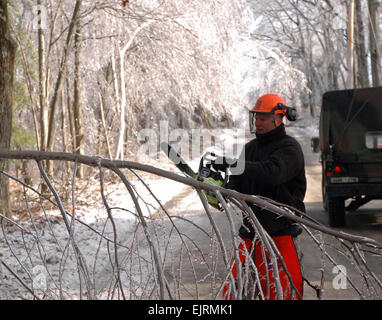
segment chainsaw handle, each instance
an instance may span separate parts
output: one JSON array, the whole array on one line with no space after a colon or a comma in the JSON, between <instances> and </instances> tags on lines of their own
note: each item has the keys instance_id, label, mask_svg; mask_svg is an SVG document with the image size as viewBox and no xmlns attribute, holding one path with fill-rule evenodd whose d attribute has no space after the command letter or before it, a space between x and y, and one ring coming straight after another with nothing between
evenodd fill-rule
<instances>
[{"instance_id":1,"label":"chainsaw handle","mask_svg":"<svg viewBox=\"0 0 382 320\"><path fill-rule=\"evenodd\" d=\"M228 184L228 180L229 176L228 171L228 166L225 171L225 175L222 187L225 188Z\"/></svg>"}]
</instances>

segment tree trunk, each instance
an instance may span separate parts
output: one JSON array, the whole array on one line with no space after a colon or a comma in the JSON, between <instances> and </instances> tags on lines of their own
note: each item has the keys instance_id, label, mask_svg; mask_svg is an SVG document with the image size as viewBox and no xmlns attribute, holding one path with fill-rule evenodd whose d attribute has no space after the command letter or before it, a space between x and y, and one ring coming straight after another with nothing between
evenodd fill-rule
<instances>
[{"instance_id":1,"label":"tree trunk","mask_svg":"<svg viewBox=\"0 0 382 320\"><path fill-rule=\"evenodd\" d=\"M40 114L40 129L41 143L40 147L41 151L47 151L48 127L48 107L46 93L47 92L46 87L46 66L45 53L46 55L45 48L45 34L43 28L38 28L38 57L39 65L38 63L39 75L39 92ZM40 7L42 5L42 1L38 0L37 3Z\"/></svg>"},{"instance_id":2,"label":"tree trunk","mask_svg":"<svg viewBox=\"0 0 382 320\"><path fill-rule=\"evenodd\" d=\"M116 154L115 157L116 160L121 159L119 160L124 160L125 140L126 120L126 116L125 118L126 110L126 88L125 81L124 56L125 52L122 50L119 51L120 71L120 85L121 95L120 102L121 100L120 119L120 124L119 135Z\"/></svg>"},{"instance_id":3,"label":"tree trunk","mask_svg":"<svg viewBox=\"0 0 382 320\"><path fill-rule=\"evenodd\" d=\"M102 94L99 91L99 99L101 115L102 125L103 130L105 138L105 140L107 148L107 152L109 159L112 159L112 155L111 150L110 143L108 135L108 130L107 128L105 114L104 109L104 103ZM100 141L102 141L101 138L101 134L100 137ZM102 145L101 142L100 144Z\"/></svg>"},{"instance_id":4,"label":"tree trunk","mask_svg":"<svg viewBox=\"0 0 382 320\"><path fill-rule=\"evenodd\" d=\"M126 121L125 117L126 111L126 86L125 71L124 66L125 56L126 52L130 49L136 37L140 31L147 27L155 21L151 20L141 24L133 33L127 43L123 48L119 49L120 71L119 77L120 83L120 126L118 142L115 157L116 160L121 159L119 160L124 160L124 151L126 128ZM113 72L116 70L113 66Z\"/></svg>"},{"instance_id":5,"label":"tree trunk","mask_svg":"<svg viewBox=\"0 0 382 320\"><path fill-rule=\"evenodd\" d=\"M47 151L49 116L48 104L47 91L48 93L47 87L48 83L47 82L46 57L45 38L45 34L44 30L40 24L38 31L38 65L39 79L38 86L39 90L40 118L40 151ZM46 184L42 182L41 187L41 192L44 193L48 190ZM43 1L39 0L37 2L37 6L43 6ZM42 164L46 165L45 163Z\"/></svg>"},{"instance_id":6,"label":"tree trunk","mask_svg":"<svg viewBox=\"0 0 382 320\"><path fill-rule=\"evenodd\" d=\"M355 5L354 0L350 0L348 4L348 42L347 63L347 67L348 71L347 76L347 83L346 85L347 89L355 88L354 87L354 21Z\"/></svg>"},{"instance_id":7,"label":"tree trunk","mask_svg":"<svg viewBox=\"0 0 382 320\"><path fill-rule=\"evenodd\" d=\"M323 47L324 52L327 52L327 58L325 62L327 70L327 74L328 86L330 90L338 90L338 74L339 64L337 60L336 62L335 49L334 50L335 45L333 39L333 31L328 24L324 24L323 29ZM332 13L325 13L325 19L333 19ZM315 75L316 71L312 70L312 74ZM310 54L313 54L312 49Z\"/></svg>"},{"instance_id":8,"label":"tree trunk","mask_svg":"<svg viewBox=\"0 0 382 320\"><path fill-rule=\"evenodd\" d=\"M118 137L118 142L116 147L114 159L118 160L122 151L124 141L123 140L124 134L123 136L122 130L124 130L123 126L124 126L124 114L124 110L122 110L121 104L120 84L119 86L121 72L116 69L119 67L117 67L114 55L112 55L112 64L111 62L114 81L114 87L115 97L117 108L120 118L120 123ZM122 68L123 67L118 68L121 70Z\"/></svg>"},{"instance_id":9,"label":"tree trunk","mask_svg":"<svg viewBox=\"0 0 382 320\"><path fill-rule=\"evenodd\" d=\"M75 134L76 146L75 153L80 155L84 153L84 136L82 122L82 111L81 88L81 69L80 71L81 63L81 26L79 21L77 21L76 27L75 42L75 54L74 91L74 97L73 108L74 118ZM83 165L79 164L77 171L77 178L83 178Z\"/></svg>"},{"instance_id":10,"label":"tree trunk","mask_svg":"<svg viewBox=\"0 0 382 320\"><path fill-rule=\"evenodd\" d=\"M8 27L8 12L7 7L8 1L2 0L0 3L0 46L1 50L0 59L0 117L1 121L0 128L0 149L10 149L12 126L12 115L13 93L14 63L15 63L16 43L11 37L9 28ZM9 179L0 173L0 212L6 216L11 216L11 210L9 198ZM0 160L0 170L8 171L8 160Z\"/></svg>"},{"instance_id":11,"label":"tree trunk","mask_svg":"<svg viewBox=\"0 0 382 320\"><path fill-rule=\"evenodd\" d=\"M63 152L67 153L68 152L68 147L66 131L67 126L66 103L65 92L65 88L63 85L61 88L61 124L62 136ZM65 167L67 172L69 172L69 165L66 161L65 163Z\"/></svg>"},{"instance_id":12,"label":"tree trunk","mask_svg":"<svg viewBox=\"0 0 382 320\"><path fill-rule=\"evenodd\" d=\"M357 69L356 76L357 74L356 83L356 87L369 87L370 85L368 74L367 60L367 56L365 44L365 31L364 24L362 18L362 5L360 1L355 1L355 5L356 15L355 14L356 22L355 26L356 30L356 43Z\"/></svg>"},{"instance_id":13,"label":"tree trunk","mask_svg":"<svg viewBox=\"0 0 382 320\"><path fill-rule=\"evenodd\" d=\"M66 129L67 125L66 122L66 108L65 101L66 103L64 88L63 86L61 89L61 124L62 138L63 152L68 152L68 146L67 142Z\"/></svg>"},{"instance_id":14,"label":"tree trunk","mask_svg":"<svg viewBox=\"0 0 382 320\"><path fill-rule=\"evenodd\" d=\"M71 100L70 93L71 92L69 79L66 79L66 88L67 106L69 122L70 133L71 141L71 152L74 153L75 153L76 147L75 134L74 125L74 121L73 108Z\"/></svg>"},{"instance_id":15,"label":"tree trunk","mask_svg":"<svg viewBox=\"0 0 382 320\"><path fill-rule=\"evenodd\" d=\"M380 73L379 69L380 61L381 56L379 43L380 43L379 23L380 5L380 0L368 0L368 7L370 20L369 25L369 43L370 49L371 63L372 85L375 86L380 86L381 83L380 78Z\"/></svg>"}]
</instances>

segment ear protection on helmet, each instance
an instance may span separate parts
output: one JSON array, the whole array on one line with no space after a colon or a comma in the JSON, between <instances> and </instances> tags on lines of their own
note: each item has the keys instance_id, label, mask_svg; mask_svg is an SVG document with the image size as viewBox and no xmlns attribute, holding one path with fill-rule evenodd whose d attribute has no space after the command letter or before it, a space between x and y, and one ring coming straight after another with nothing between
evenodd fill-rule
<instances>
[{"instance_id":1,"label":"ear protection on helmet","mask_svg":"<svg viewBox=\"0 0 382 320\"><path fill-rule=\"evenodd\" d=\"M276 107L272 110L272 113L275 113L276 110L282 110L284 114L289 121L296 121L297 117L297 110L293 107L289 107L280 103L278 103Z\"/></svg>"}]
</instances>

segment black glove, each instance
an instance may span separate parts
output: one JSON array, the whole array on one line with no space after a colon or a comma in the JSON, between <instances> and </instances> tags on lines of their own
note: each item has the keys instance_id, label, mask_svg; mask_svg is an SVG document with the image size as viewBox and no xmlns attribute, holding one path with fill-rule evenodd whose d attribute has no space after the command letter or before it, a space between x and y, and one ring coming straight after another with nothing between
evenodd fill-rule
<instances>
[{"instance_id":1,"label":"black glove","mask_svg":"<svg viewBox=\"0 0 382 320\"><path fill-rule=\"evenodd\" d=\"M214 169L218 171L226 171L227 168L231 166L232 165L228 163L226 157L216 156L216 159L211 161L211 164Z\"/></svg>"}]
</instances>

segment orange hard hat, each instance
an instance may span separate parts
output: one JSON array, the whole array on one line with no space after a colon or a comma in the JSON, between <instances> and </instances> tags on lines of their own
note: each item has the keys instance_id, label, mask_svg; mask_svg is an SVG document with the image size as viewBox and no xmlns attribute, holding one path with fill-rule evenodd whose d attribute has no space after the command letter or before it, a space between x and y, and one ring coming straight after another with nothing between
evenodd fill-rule
<instances>
[{"instance_id":1,"label":"orange hard hat","mask_svg":"<svg viewBox=\"0 0 382 320\"><path fill-rule=\"evenodd\" d=\"M251 111L251 112L256 113L261 113L273 115L279 114L286 115L285 108L286 104L283 98L276 94L268 94L261 96L256 102L256 103Z\"/></svg>"}]
</instances>

